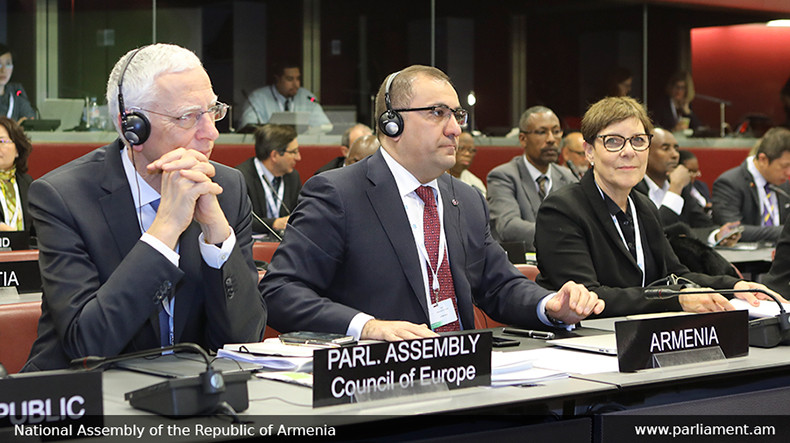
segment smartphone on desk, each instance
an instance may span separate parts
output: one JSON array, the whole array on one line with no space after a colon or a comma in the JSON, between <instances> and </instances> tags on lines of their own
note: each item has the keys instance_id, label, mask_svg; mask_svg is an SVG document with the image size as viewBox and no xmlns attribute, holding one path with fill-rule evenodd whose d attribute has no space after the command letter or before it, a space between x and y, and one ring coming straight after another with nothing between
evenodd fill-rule
<instances>
[{"instance_id":1,"label":"smartphone on desk","mask_svg":"<svg viewBox=\"0 0 790 443\"><path fill-rule=\"evenodd\" d=\"M517 346L521 344L518 340L501 337L493 336L492 347L498 348L499 347L508 347Z\"/></svg>"},{"instance_id":2,"label":"smartphone on desk","mask_svg":"<svg viewBox=\"0 0 790 443\"><path fill-rule=\"evenodd\" d=\"M279 335L280 340L283 344L290 345L316 346L325 347L336 347L353 345L357 343L353 336L333 333L329 333L306 331L296 331Z\"/></svg>"}]
</instances>

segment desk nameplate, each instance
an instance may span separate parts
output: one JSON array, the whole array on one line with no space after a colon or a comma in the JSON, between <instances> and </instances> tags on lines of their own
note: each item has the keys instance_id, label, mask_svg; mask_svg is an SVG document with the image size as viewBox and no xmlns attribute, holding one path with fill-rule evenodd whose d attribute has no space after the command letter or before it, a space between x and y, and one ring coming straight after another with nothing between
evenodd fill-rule
<instances>
[{"instance_id":1,"label":"desk nameplate","mask_svg":"<svg viewBox=\"0 0 790 443\"><path fill-rule=\"evenodd\" d=\"M318 350L314 352L313 407L349 403L371 394L377 397L414 393L422 388L440 385L449 389L491 385L491 364L492 332L486 331L388 343L380 343Z\"/></svg>"},{"instance_id":2,"label":"desk nameplate","mask_svg":"<svg viewBox=\"0 0 790 443\"><path fill-rule=\"evenodd\" d=\"M619 368L621 372L632 372L637 370L658 367L660 362L672 361L676 356L677 361L691 362L722 358L732 358L748 355L749 350L748 337L748 311L733 311L621 321L615 323Z\"/></svg>"}]
</instances>

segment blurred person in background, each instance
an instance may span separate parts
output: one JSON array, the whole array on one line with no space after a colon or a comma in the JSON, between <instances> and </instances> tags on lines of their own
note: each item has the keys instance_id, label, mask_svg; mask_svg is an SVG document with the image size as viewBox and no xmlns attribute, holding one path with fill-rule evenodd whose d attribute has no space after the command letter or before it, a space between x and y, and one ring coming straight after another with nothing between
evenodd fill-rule
<instances>
[{"instance_id":1,"label":"blurred person in background","mask_svg":"<svg viewBox=\"0 0 790 443\"><path fill-rule=\"evenodd\" d=\"M11 83L10 81L13 71L14 66L13 61L13 55L10 48L4 44L0 43L0 115L7 117L21 123L23 121L28 118L35 118L35 111L31 104L23 87L20 83Z\"/></svg>"},{"instance_id":2,"label":"blurred person in background","mask_svg":"<svg viewBox=\"0 0 790 443\"><path fill-rule=\"evenodd\" d=\"M474 137L469 133L465 132L460 135L456 152L456 161L452 168L448 170L449 173L463 182L479 190L486 197L486 188L481 179L468 170L477 152L474 142Z\"/></svg>"},{"instance_id":3,"label":"blurred person in background","mask_svg":"<svg viewBox=\"0 0 790 443\"><path fill-rule=\"evenodd\" d=\"M28 213L28 203L27 196L29 187L33 180L28 173L28 158L32 150L32 145L20 125L8 117L0 116L0 188L2 188L2 220L0 224L0 231L31 231L32 225Z\"/></svg>"}]
</instances>

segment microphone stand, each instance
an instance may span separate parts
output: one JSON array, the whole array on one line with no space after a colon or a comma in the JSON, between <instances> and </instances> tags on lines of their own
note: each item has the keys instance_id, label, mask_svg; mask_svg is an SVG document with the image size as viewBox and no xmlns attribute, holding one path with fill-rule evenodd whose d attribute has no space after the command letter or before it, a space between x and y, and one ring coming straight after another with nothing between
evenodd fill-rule
<instances>
[{"instance_id":1,"label":"microphone stand","mask_svg":"<svg viewBox=\"0 0 790 443\"><path fill-rule=\"evenodd\" d=\"M718 103L720 108L720 137L725 137L725 129L726 125L725 120L725 107L733 105L731 102L720 98L699 94L695 94L695 98L700 98L700 99L716 103Z\"/></svg>"}]
</instances>

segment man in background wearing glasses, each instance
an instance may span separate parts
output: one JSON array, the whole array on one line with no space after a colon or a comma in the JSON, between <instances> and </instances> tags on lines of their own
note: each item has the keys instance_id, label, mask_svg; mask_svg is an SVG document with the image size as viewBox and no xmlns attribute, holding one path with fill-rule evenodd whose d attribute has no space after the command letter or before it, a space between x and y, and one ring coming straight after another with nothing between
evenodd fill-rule
<instances>
[{"instance_id":1,"label":"man in background wearing glasses","mask_svg":"<svg viewBox=\"0 0 790 443\"><path fill-rule=\"evenodd\" d=\"M212 350L231 342L260 341L266 320L266 309L255 286L257 274L251 255L251 214L242 173L208 160L218 134L214 122L225 117L228 106L218 102L210 80L199 59L191 51L174 45L156 44L127 52L114 66L107 85L107 97L112 120L121 138L51 172L30 185L30 211L39 235L40 264L43 287L42 314L30 358L23 371L65 368L71 359L88 356L107 356L191 341Z\"/></svg>"},{"instance_id":2,"label":"man in background wearing glasses","mask_svg":"<svg viewBox=\"0 0 790 443\"><path fill-rule=\"evenodd\" d=\"M268 124L255 129L255 156L236 166L242 173L247 184L247 190L252 203L254 213L258 216L253 221L253 232L257 234L269 234L274 230L281 236L291 212L295 207L302 184L299 173L295 169L296 163L301 159L295 126Z\"/></svg>"},{"instance_id":3,"label":"man in background wearing glasses","mask_svg":"<svg viewBox=\"0 0 790 443\"><path fill-rule=\"evenodd\" d=\"M489 173L487 180L492 235L498 242L523 242L527 251L534 251L535 222L539 206L548 194L578 180L570 171L557 165L560 144L563 133L559 119L551 109L541 106L532 106L522 114L519 124L519 141L524 151L524 155L515 157L509 162L492 169Z\"/></svg>"},{"instance_id":4,"label":"man in background wearing glasses","mask_svg":"<svg viewBox=\"0 0 790 443\"><path fill-rule=\"evenodd\" d=\"M438 332L474 329L473 302L497 321L542 329L557 324L572 324L594 312L600 313L605 305L579 284L567 283L556 294L541 288L518 272L489 234L485 201L481 194L444 172L454 165L458 139L467 116L449 79L440 69L413 65L384 79L376 98L376 115L380 116L377 134L383 148L358 163L314 176L304 185L298 206L291 217L285 239L276 252L260 287L270 313L270 326L280 331L307 330L348 334L363 339L395 340L434 336Z\"/></svg>"}]
</instances>

